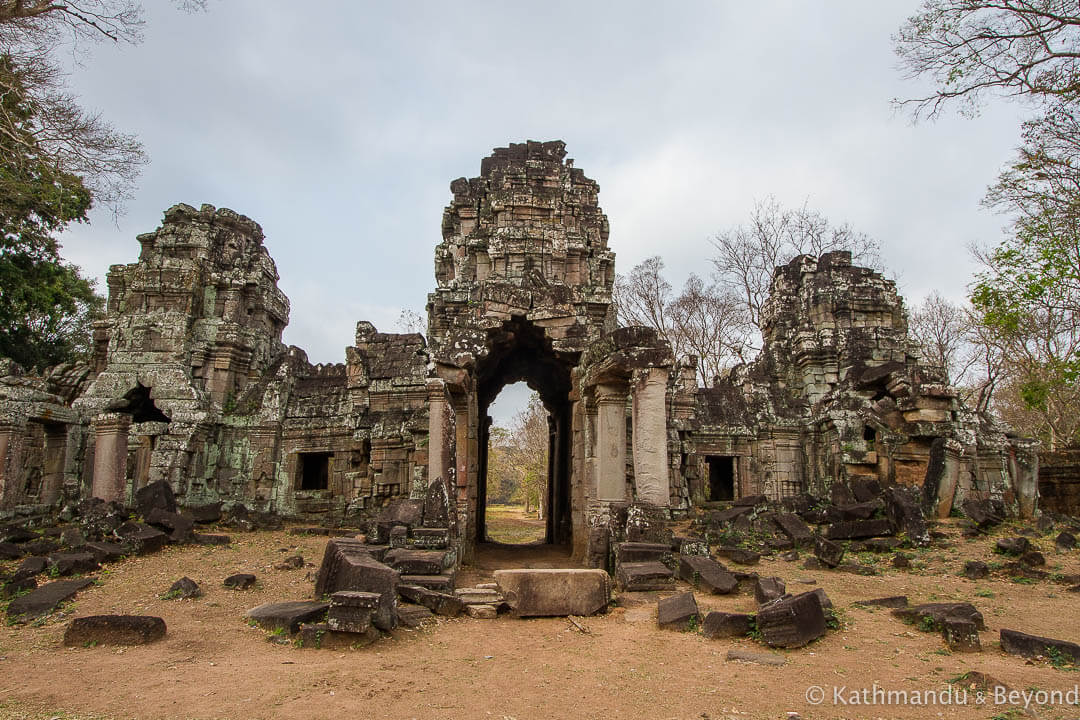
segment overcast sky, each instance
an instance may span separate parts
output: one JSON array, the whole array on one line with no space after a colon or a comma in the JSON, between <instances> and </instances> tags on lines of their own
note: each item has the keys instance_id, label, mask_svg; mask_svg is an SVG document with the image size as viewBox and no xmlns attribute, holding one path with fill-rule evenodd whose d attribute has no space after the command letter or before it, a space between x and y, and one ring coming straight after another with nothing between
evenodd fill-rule
<instances>
[{"instance_id":1,"label":"overcast sky","mask_svg":"<svg viewBox=\"0 0 1080 720\"><path fill-rule=\"evenodd\" d=\"M622 273L652 254L662 254L676 289L690 272L707 273L710 235L746 220L755 200L772 195L787 206L807 205L875 237L910 306L934 289L960 300L974 269L966 247L998 240L1004 221L978 203L1017 143L1022 108L998 102L973 121L952 115L916 126L890 106L891 98L922 93L927 87L902 78L890 39L918 3L909 2L541 2L279 2L275 0L211 0L205 13L185 14L158 0L148 0L145 40L140 46L96 46L73 72L70 83L85 104L143 141L152 159L124 216L116 223L106 210L64 236L64 255L103 281L109 265L137 260L136 235L156 229L166 208L178 202L228 207L261 223L293 310L284 341L305 348L312 362L341 362L360 318L393 332L402 307L421 312L434 283L433 257L451 179L478 175L481 158L513 141L563 139L576 165L600 184L600 203L611 223L610 243Z\"/></svg>"}]
</instances>

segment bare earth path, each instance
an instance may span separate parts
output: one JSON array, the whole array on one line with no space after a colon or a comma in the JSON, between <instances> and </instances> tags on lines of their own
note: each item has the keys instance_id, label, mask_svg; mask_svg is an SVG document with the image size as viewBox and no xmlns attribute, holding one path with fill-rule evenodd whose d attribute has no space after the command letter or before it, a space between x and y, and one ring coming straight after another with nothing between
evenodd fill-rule
<instances>
[{"instance_id":1,"label":"bare earth path","mask_svg":"<svg viewBox=\"0 0 1080 720\"><path fill-rule=\"evenodd\" d=\"M580 620L589 633L579 631L565 619L444 620L419 631L400 631L368 648L345 651L302 649L270 642L267 634L244 623L244 611L264 602L307 598L326 538L266 532L234 535L231 548L181 547L111 565L98 586L83 591L65 613L38 626L6 626L0 629L0 717L7 718L497 718L698 718L785 718L788 711L806 718L991 718L1006 709L987 704L947 707L834 705L832 687L943 690L950 679L970 670L984 671L1015 689L1069 690L1080 681L1080 674L1006 655L997 648L997 631L1003 627L1080 642L1080 596L1052 583L1025 585L999 579L974 582L956 576L965 558L990 559L991 539L968 541L955 536L952 548L916 552L916 572L895 571L881 558L882 575L873 577L799 569L799 564L767 559L753 570L785 578L793 592L803 588L796 579L817 580L840 610L846 627L803 649L786 652L787 666L769 667L725 661L729 648L765 649L749 639L711 641L695 634L659 631L655 626L655 594L627 597L608 615ZM982 654L947 654L938 635L922 633L893 619L887 611L851 607L854 600L905 593L915 602L954 600L973 602L986 617ZM124 648L62 648L63 627L72 616L115 612L161 615L169 625L166 639L151 646ZM171 583L186 574L203 585L205 597L188 601L159 599ZM1048 538L1039 540L1052 571L1080 573L1080 552L1057 554ZM709 596L697 593L702 608L753 611L753 595ZM229 591L220 586L224 576L241 571L256 572L260 583L251 591ZM302 570L274 570L270 567L295 547L310 563ZM1039 718L1076 718L1080 708L1055 706L1034 708ZM813 707L804 697L813 684L826 689L826 703ZM489 571L484 567L468 571L478 579Z\"/></svg>"}]
</instances>

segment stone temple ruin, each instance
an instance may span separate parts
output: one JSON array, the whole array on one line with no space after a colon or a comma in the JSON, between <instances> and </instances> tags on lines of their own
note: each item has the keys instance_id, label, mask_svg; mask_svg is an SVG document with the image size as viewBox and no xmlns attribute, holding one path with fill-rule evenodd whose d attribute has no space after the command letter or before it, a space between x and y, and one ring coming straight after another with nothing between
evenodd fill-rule
<instances>
[{"instance_id":1,"label":"stone temple ruin","mask_svg":"<svg viewBox=\"0 0 1080 720\"><path fill-rule=\"evenodd\" d=\"M626 538L635 517L662 522L681 517L694 506L758 495L782 502L809 496L852 502L852 490L867 486L915 488L929 512L944 517L966 500L991 499L1026 517L1036 510L1038 465L1034 446L965 406L939 369L926 365L909 342L903 305L893 283L838 252L797 258L776 270L764 323L765 347L759 357L703 389L690 360L676 357L652 329L617 326L612 298L616 254L608 247L608 221L598 205L599 185L567 160L563 142L529 142L495 150L475 178L454 180L435 252L435 289L427 296L428 335L383 333L362 320L341 364L311 365L302 349L281 343L290 312L259 224L230 210L179 205L166 210L161 228L141 236L138 262L110 267L107 318L95 325L93 362L55 367L39 378L8 363L0 369L0 507L10 517L28 517L93 497L127 504L147 484L164 480L187 508L223 503L330 526L371 527L376 536L404 523L419 547L429 527L465 561L485 538L485 490L490 404L505 385L523 380L540 395L550 421L546 538L584 566L607 567L611 544Z\"/></svg>"}]
</instances>

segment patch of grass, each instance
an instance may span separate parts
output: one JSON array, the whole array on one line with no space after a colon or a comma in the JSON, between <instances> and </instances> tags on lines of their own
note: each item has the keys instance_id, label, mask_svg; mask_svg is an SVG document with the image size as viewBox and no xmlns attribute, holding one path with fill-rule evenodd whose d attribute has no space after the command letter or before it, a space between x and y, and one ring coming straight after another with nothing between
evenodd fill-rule
<instances>
[{"instance_id":1,"label":"patch of grass","mask_svg":"<svg viewBox=\"0 0 1080 720\"><path fill-rule=\"evenodd\" d=\"M989 589L981 588L975 591L974 595L978 597L989 598L995 597L995 593Z\"/></svg>"},{"instance_id":2,"label":"patch of grass","mask_svg":"<svg viewBox=\"0 0 1080 720\"><path fill-rule=\"evenodd\" d=\"M827 629L832 630L842 630L845 624L845 619L841 613L834 608L824 609L826 625Z\"/></svg>"},{"instance_id":3,"label":"patch of grass","mask_svg":"<svg viewBox=\"0 0 1080 720\"><path fill-rule=\"evenodd\" d=\"M1010 579L1012 583L1027 585L1033 585L1037 582L1034 579L1026 577L1020 576L1012 576Z\"/></svg>"}]
</instances>

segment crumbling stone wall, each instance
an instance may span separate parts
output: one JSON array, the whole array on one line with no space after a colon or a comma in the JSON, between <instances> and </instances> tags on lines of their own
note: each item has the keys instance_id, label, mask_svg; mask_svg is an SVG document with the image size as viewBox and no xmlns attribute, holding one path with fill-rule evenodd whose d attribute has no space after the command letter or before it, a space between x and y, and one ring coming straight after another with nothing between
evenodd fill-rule
<instances>
[{"instance_id":1,"label":"crumbling stone wall","mask_svg":"<svg viewBox=\"0 0 1080 720\"><path fill-rule=\"evenodd\" d=\"M1038 456L1038 480L1041 509L1080 517L1080 450L1073 449L1062 451L1041 451Z\"/></svg>"}]
</instances>

